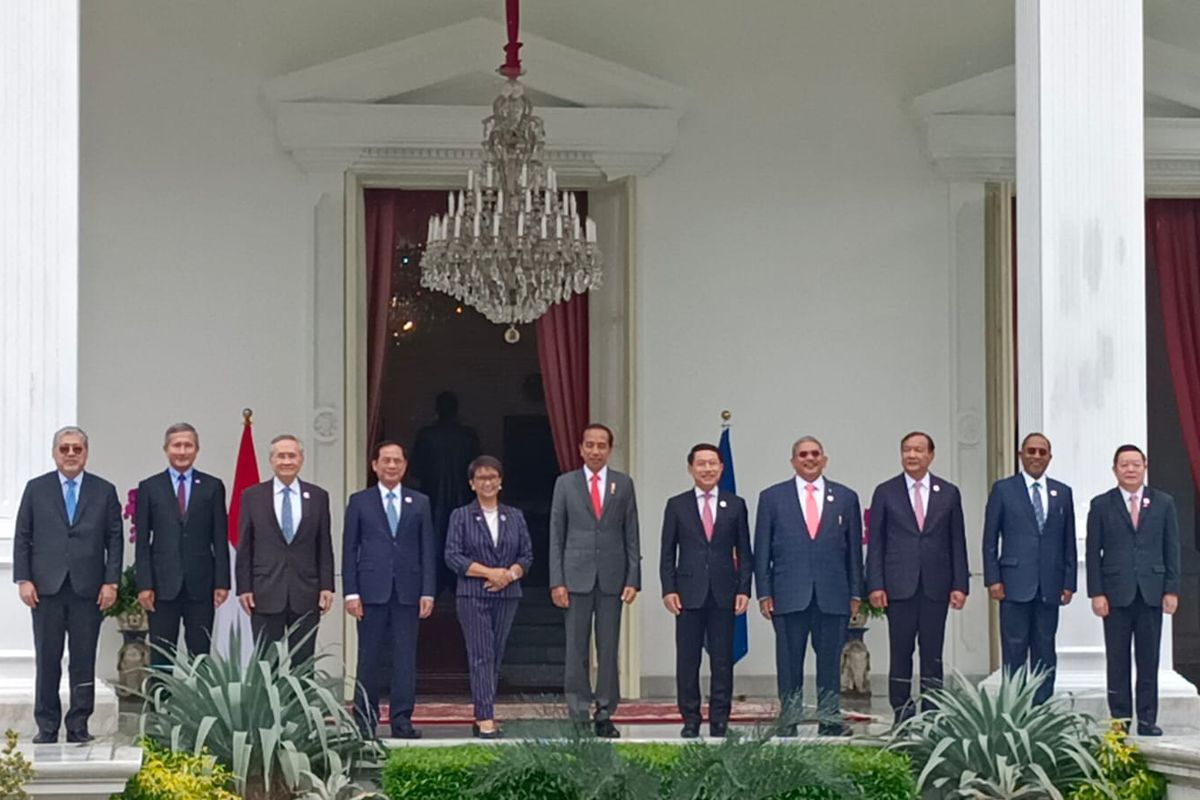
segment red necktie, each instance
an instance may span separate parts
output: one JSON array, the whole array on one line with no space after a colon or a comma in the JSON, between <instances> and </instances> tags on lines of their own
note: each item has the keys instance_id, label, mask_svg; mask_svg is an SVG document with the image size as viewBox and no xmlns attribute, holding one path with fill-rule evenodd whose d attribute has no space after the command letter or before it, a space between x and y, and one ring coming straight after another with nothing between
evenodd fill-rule
<instances>
[{"instance_id":1,"label":"red necktie","mask_svg":"<svg viewBox=\"0 0 1200 800\"><path fill-rule=\"evenodd\" d=\"M177 487L177 498L180 517L186 516L187 504L187 500L185 482L185 476L180 474Z\"/></svg>"},{"instance_id":2,"label":"red necktie","mask_svg":"<svg viewBox=\"0 0 1200 800\"><path fill-rule=\"evenodd\" d=\"M815 498L816 486L810 482L806 486L807 494L805 505L805 514L808 531L811 539L815 540L819 527L820 516Z\"/></svg>"},{"instance_id":3,"label":"red necktie","mask_svg":"<svg viewBox=\"0 0 1200 800\"><path fill-rule=\"evenodd\" d=\"M591 476L591 489L590 493L593 509L597 520L601 519L602 511L602 505L599 484L600 477L598 473Z\"/></svg>"},{"instance_id":4,"label":"red necktie","mask_svg":"<svg viewBox=\"0 0 1200 800\"><path fill-rule=\"evenodd\" d=\"M702 523L706 539L710 542L712 541L715 524L710 502L712 495L711 491L703 494L703 500Z\"/></svg>"}]
</instances>

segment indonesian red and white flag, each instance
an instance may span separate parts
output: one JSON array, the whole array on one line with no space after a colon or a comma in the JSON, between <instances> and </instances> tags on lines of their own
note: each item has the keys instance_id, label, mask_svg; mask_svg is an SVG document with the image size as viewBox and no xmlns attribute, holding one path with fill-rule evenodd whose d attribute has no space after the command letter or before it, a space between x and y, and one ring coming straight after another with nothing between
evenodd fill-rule
<instances>
[{"instance_id":1,"label":"indonesian red and white flag","mask_svg":"<svg viewBox=\"0 0 1200 800\"><path fill-rule=\"evenodd\" d=\"M238 541L238 526L242 494L245 489L258 483L260 479L252 435L252 424L248 412L245 417L237 459L228 517L228 537L231 591L225 602L216 609L212 642L215 650L227 655L231 635L234 630L240 630L243 662L248 660L253 648L253 639L249 616L242 608L236 595L236 549Z\"/></svg>"}]
</instances>

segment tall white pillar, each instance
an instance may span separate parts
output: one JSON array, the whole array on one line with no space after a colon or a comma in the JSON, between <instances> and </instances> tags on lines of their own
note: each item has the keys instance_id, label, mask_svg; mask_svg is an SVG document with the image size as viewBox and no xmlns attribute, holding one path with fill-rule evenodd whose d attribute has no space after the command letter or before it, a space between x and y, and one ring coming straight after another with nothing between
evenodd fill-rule
<instances>
[{"instance_id":1,"label":"tall white pillar","mask_svg":"<svg viewBox=\"0 0 1200 800\"><path fill-rule=\"evenodd\" d=\"M1143 32L1141 3L1105 0L1017 0L1016 9L1018 412L1020 432L1043 430L1052 441L1054 457L1049 474L1073 486L1079 539L1079 582L1077 599L1063 611L1058 634L1059 668L1057 688L1101 701L1105 698L1104 648L1101 621L1092 615L1086 593L1084 535L1089 499L1115 485L1110 465L1115 448L1126 441L1145 447L1147 431L1144 254ZM1171 625L1164 624L1160 690L1162 714L1170 715L1173 695L1197 697L1195 689L1172 670Z\"/></svg>"},{"instance_id":2,"label":"tall white pillar","mask_svg":"<svg viewBox=\"0 0 1200 800\"><path fill-rule=\"evenodd\" d=\"M20 603L12 578L13 534L16 515L26 479L51 469L51 436L58 426L75 423L76 396L78 217L78 11L75 0L15 0L0 4L0 377L0 540L0 618L8 622L0 642L0 688L33 681L33 642L28 610Z\"/></svg>"}]
</instances>

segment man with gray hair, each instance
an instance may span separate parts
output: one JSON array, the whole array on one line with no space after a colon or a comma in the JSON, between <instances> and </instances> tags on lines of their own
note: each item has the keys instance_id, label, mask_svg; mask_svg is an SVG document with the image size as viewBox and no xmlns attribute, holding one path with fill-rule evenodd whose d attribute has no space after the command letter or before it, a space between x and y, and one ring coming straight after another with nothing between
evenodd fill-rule
<instances>
[{"instance_id":1,"label":"man with gray hair","mask_svg":"<svg viewBox=\"0 0 1200 800\"><path fill-rule=\"evenodd\" d=\"M295 436L284 434L271 439L269 461L275 477L245 490L242 495L236 563L237 590L242 608L250 615L254 636L270 642L282 640L288 632L294 663L303 663L315 653L315 632L320 616L333 606L334 572L329 495L324 489L297 478L304 461L303 446Z\"/></svg>"},{"instance_id":2,"label":"man with gray hair","mask_svg":"<svg viewBox=\"0 0 1200 800\"><path fill-rule=\"evenodd\" d=\"M94 707L95 658L102 613L115 603L122 566L123 534L120 505L114 485L84 470L88 456L88 438L82 429L70 425L54 433L51 453L57 469L28 481L21 500L15 526L13 572L23 602L32 610L36 668L34 715L38 731L32 742L39 744L57 742L62 713L59 691L64 640L69 648L70 705L64 720L68 742L81 743L93 740L87 726Z\"/></svg>"},{"instance_id":3,"label":"man with gray hair","mask_svg":"<svg viewBox=\"0 0 1200 800\"><path fill-rule=\"evenodd\" d=\"M226 489L221 479L193 468L199 449L198 432L185 421L166 428L163 448L169 467L139 482L136 505L136 572L139 604L149 613L150 641L157 646L151 652L151 664L161 668L169 662L162 648L175 649L182 624L189 655L209 653L215 608L227 598L230 582Z\"/></svg>"}]
</instances>

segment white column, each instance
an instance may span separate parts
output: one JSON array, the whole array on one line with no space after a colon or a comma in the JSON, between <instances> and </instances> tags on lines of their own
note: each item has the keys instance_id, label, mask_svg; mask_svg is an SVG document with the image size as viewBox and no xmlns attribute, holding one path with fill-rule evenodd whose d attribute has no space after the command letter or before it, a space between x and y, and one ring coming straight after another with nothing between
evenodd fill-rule
<instances>
[{"instance_id":1,"label":"white column","mask_svg":"<svg viewBox=\"0 0 1200 800\"><path fill-rule=\"evenodd\" d=\"M79 15L76 0L6 0L0 4L0 338L0 506L0 619L7 621L0 643L0 696L27 684L32 698L33 646L29 613L20 602L12 582L12 541L15 519L26 480L52 468L51 436L59 426L76 423L78 200Z\"/></svg>"},{"instance_id":2,"label":"white column","mask_svg":"<svg viewBox=\"0 0 1200 800\"><path fill-rule=\"evenodd\" d=\"M1059 669L1057 688L1103 701L1105 691L1103 634L1100 620L1091 614L1086 589L1083 539L1089 499L1116 484L1110 468L1114 449L1124 441L1146 446L1146 339L1144 305L1143 50L1142 4L1112 0L1017 0L1016 13L1018 399L1020 433L1043 430L1053 442L1054 459L1049 472L1074 488L1079 545L1079 594L1063 612L1058 633ZM1172 694L1197 694L1173 669L1169 618L1164 628L1160 689L1162 714L1170 713Z\"/></svg>"}]
</instances>

